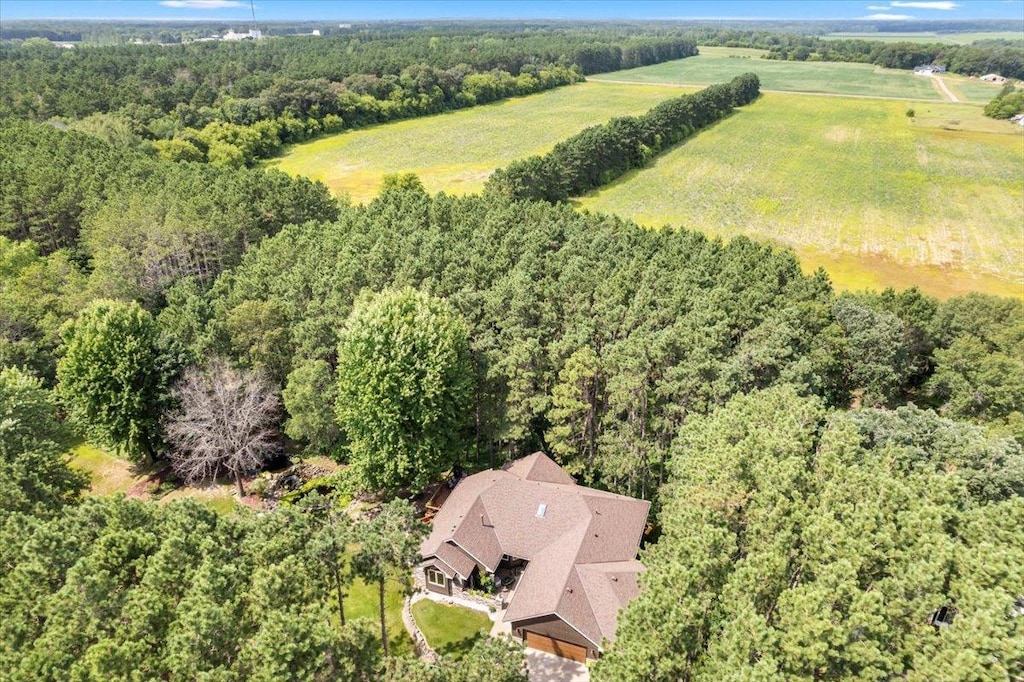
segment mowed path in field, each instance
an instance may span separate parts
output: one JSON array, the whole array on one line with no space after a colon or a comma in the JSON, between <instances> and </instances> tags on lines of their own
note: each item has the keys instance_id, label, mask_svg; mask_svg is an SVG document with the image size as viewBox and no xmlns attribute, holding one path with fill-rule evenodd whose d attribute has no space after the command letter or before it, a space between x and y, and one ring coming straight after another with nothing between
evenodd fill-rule
<instances>
[{"instance_id":1,"label":"mowed path in field","mask_svg":"<svg viewBox=\"0 0 1024 682\"><path fill-rule=\"evenodd\" d=\"M944 103L929 79L859 64L778 62L756 59L760 51L702 48L699 57L600 76L601 80L476 108L328 136L292 148L266 165L324 181L335 193L363 203L376 196L385 173L415 172L430 192L477 193L491 172L511 161L544 152L573 133L616 116L642 113L658 102L706 83L722 82L749 70L758 73L766 90L793 89L827 96L770 93L601 191L576 203L583 207L617 214L650 226L677 225L728 238L742 233L794 248L808 271L823 265L839 289L917 286L941 298L974 290L1024 298L1024 129L982 117L980 104ZM1000 88L958 76L943 76L948 87L964 102L987 102Z\"/></svg>"},{"instance_id":2,"label":"mowed path in field","mask_svg":"<svg viewBox=\"0 0 1024 682\"><path fill-rule=\"evenodd\" d=\"M416 172L428 191L461 194L479 192L492 171L522 157L548 152L555 144L589 126L605 123L612 117L641 114L659 102L686 92L675 86L657 85L628 87L598 83L583 83L530 96L428 117L407 120L329 136L289 148L285 154L264 164L287 173L323 181L335 194L347 195L356 203L367 202L377 195L384 175L402 172Z\"/></svg>"}]
</instances>

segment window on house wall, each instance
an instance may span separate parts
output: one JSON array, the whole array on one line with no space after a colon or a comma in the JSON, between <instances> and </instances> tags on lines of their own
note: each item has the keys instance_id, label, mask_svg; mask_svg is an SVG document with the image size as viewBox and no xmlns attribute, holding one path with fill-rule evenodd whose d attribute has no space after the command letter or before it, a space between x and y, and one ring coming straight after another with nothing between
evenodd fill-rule
<instances>
[{"instance_id":1,"label":"window on house wall","mask_svg":"<svg viewBox=\"0 0 1024 682\"><path fill-rule=\"evenodd\" d=\"M426 579L428 583L442 588L447 586L446 577L441 571L431 567L426 569Z\"/></svg>"}]
</instances>

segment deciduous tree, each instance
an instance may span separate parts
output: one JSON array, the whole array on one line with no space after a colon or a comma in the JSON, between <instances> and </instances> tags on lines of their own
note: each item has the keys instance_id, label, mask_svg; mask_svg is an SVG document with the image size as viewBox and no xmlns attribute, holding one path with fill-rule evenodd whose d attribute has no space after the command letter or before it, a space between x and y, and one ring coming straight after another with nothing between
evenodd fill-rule
<instances>
[{"instance_id":1,"label":"deciduous tree","mask_svg":"<svg viewBox=\"0 0 1024 682\"><path fill-rule=\"evenodd\" d=\"M337 364L337 417L349 441L350 460L361 485L371 490L423 484L459 458L465 448L472 378L465 324L447 302L406 287L363 298L356 305L340 335Z\"/></svg>"},{"instance_id":2,"label":"deciduous tree","mask_svg":"<svg viewBox=\"0 0 1024 682\"><path fill-rule=\"evenodd\" d=\"M135 461L145 458L155 459L159 438L159 415L161 400L161 363L157 348L157 327L151 315L137 304L98 299L87 307L63 331L64 349L57 366L58 392L66 407L69 418L92 438L103 444L118 448Z\"/></svg>"}]
</instances>

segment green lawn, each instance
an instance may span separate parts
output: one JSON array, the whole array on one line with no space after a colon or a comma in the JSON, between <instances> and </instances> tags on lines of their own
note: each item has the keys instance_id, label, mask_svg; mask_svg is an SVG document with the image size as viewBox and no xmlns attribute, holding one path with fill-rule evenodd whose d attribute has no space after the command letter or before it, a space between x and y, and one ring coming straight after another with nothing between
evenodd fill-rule
<instances>
[{"instance_id":1,"label":"green lawn","mask_svg":"<svg viewBox=\"0 0 1024 682\"><path fill-rule=\"evenodd\" d=\"M728 238L743 234L793 247L807 269L824 266L840 289L914 285L941 297L977 290L1003 295L1024 296L1024 229L1024 129L982 117L980 106L766 94L758 101L657 159L650 167L632 173L577 203L583 208L612 213L652 226L681 225ZM917 112L914 121L904 115L909 105Z\"/></svg>"},{"instance_id":2,"label":"green lawn","mask_svg":"<svg viewBox=\"0 0 1024 682\"><path fill-rule=\"evenodd\" d=\"M325 182L334 193L347 195L355 202L369 201L377 194L384 174L414 171L431 193L442 191L454 194L479 192L492 170L523 157L548 151L555 144L588 126L600 124L615 116L643 113L659 102L686 91L672 86L637 87L614 84L584 83L526 97L429 117L419 118L328 136L288 148L283 155L264 165Z\"/></svg>"},{"instance_id":3,"label":"green lawn","mask_svg":"<svg viewBox=\"0 0 1024 682\"><path fill-rule=\"evenodd\" d=\"M413 653L413 643L402 621L401 612L404 599L404 587L398 581L389 580L386 585L385 602L386 622L392 653L402 656ZM365 618L372 621L379 633L379 600L376 583L368 584L357 578L347 589L345 605L346 620Z\"/></svg>"},{"instance_id":4,"label":"green lawn","mask_svg":"<svg viewBox=\"0 0 1024 682\"><path fill-rule=\"evenodd\" d=\"M412 610L415 621L430 645L441 655L457 659L470 649L476 641L489 635L492 624L487 615L481 612L457 606L440 604L429 599L423 599L412 605Z\"/></svg>"},{"instance_id":5,"label":"green lawn","mask_svg":"<svg viewBox=\"0 0 1024 682\"><path fill-rule=\"evenodd\" d=\"M594 76L590 80L701 86L723 82L750 70L758 75L762 89L769 90L915 99L941 101L942 97L926 78L914 75L908 71L885 69L867 64L824 62L795 62L759 59L761 51L701 46L699 56L659 64ZM993 97L998 91L998 87L993 86Z\"/></svg>"}]
</instances>

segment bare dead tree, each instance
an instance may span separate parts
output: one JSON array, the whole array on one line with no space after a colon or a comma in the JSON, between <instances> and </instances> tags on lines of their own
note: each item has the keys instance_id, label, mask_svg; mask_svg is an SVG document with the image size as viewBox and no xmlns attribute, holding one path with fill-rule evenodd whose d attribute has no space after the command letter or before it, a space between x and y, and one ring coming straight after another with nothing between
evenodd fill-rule
<instances>
[{"instance_id":1,"label":"bare dead tree","mask_svg":"<svg viewBox=\"0 0 1024 682\"><path fill-rule=\"evenodd\" d=\"M241 476L260 465L276 446L276 425L279 417L280 403L276 393L263 374L251 371L235 369L223 358L214 358L203 368L190 367L173 390L179 407L165 422L165 430L172 449L171 457L173 470L188 483L211 480L219 473L227 471L236 481L240 497L245 495Z\"/></svg>"}]
</instances>

